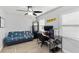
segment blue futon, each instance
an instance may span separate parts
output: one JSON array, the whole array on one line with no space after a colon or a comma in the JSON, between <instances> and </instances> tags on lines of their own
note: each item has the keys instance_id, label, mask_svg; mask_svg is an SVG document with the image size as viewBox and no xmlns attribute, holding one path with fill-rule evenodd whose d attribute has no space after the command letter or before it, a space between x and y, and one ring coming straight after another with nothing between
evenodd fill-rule
<instances>
[{"instance_id":1,"label":"blue futon","mask_svg":"<svg viewBox=\"0 0 79 59\"><path fill-rule=\"evenodd\" d=\"M33 35L30 31L16 31L14 32L9 32L7 36L8 37L5 37L3 42L4 44L4 46L6 46L15 44L28 41L32 41L34 36Z\"/></svg>"}]
</instances>

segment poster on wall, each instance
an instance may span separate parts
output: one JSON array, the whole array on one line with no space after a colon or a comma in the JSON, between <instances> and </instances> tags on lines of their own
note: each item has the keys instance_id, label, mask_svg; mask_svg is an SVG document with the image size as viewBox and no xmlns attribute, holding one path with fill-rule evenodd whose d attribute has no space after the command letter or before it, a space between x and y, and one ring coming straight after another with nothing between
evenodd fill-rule
<instances>
[{"instance_id":1,"label":"poster on wall","mask_svg":"<svg viewBox=\"0 0 79 59\"><path fill-rule=\"evenodd\" d=\"M56 18L51 18L53 19L48 19L47 21L48 23L53 22L57 20Z\"/></svg>"}]
</instances>

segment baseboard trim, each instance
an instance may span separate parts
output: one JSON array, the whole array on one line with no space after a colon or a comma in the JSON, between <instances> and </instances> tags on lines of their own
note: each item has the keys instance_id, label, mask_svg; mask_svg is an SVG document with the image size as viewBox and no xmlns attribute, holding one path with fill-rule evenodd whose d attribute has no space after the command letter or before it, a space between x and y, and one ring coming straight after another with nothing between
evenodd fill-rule
<instances>
[{"instance_id":1,"label":"baseboard trim","mask_svg":"<svg viewBox=\"0 0 79 59\"><path fill-rule=\"evenodd\" d=\"M71 53L71 52L65 49L63 49L63 52L66 53Z\"/></svg>"}]
</instances>

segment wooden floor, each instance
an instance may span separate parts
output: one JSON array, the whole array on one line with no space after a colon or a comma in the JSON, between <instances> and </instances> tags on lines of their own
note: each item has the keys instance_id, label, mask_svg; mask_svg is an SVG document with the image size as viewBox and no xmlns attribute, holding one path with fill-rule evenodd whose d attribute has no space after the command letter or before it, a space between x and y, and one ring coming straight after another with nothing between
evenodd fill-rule
<instances>
[{"instance_id":1,"label":"wooden floor","mask_svg":"<svg viewBox=\"0 0 79 59\"><path fill-rule=\"evenodd\" d=\"M49 50L47 46L43 46L41 49L40 44L38 46L37 40L35 38L33 41L22 43L10 46L6 47L5 46L1 52L2 53L49 53Z\"/></svg>"}]
</instances>

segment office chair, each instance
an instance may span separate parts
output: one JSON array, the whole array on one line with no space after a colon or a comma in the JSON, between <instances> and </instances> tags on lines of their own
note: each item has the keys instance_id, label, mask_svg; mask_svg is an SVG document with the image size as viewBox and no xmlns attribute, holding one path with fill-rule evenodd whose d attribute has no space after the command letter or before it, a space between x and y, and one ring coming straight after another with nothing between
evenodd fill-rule
<instances>
[{"instance_id":1,"label":"office chair","mask_svg":"<svg viewBox=\"0 0 79 59\"><path fill-rule=\"evenodd\" d=\"M45 45L49 46L49 41L48 40L50 39L44 36L40 33L38 33L38 38L40 42L37 43L42 45L41 46L41 48L44 44Z\"/></svg>"},{"instance_id":2,"label":"office chair","mask_svg":"<svg viewBox=\"0 0 79 59\"><path fill-rule=\"evenodd\" d=\"M51 52L55 53L61 50L61 48L57 45L61 44L61 40L57 39L53 39L55 40L50 41L49 48L49 52Z\"/></svg>"}]
</instances>

